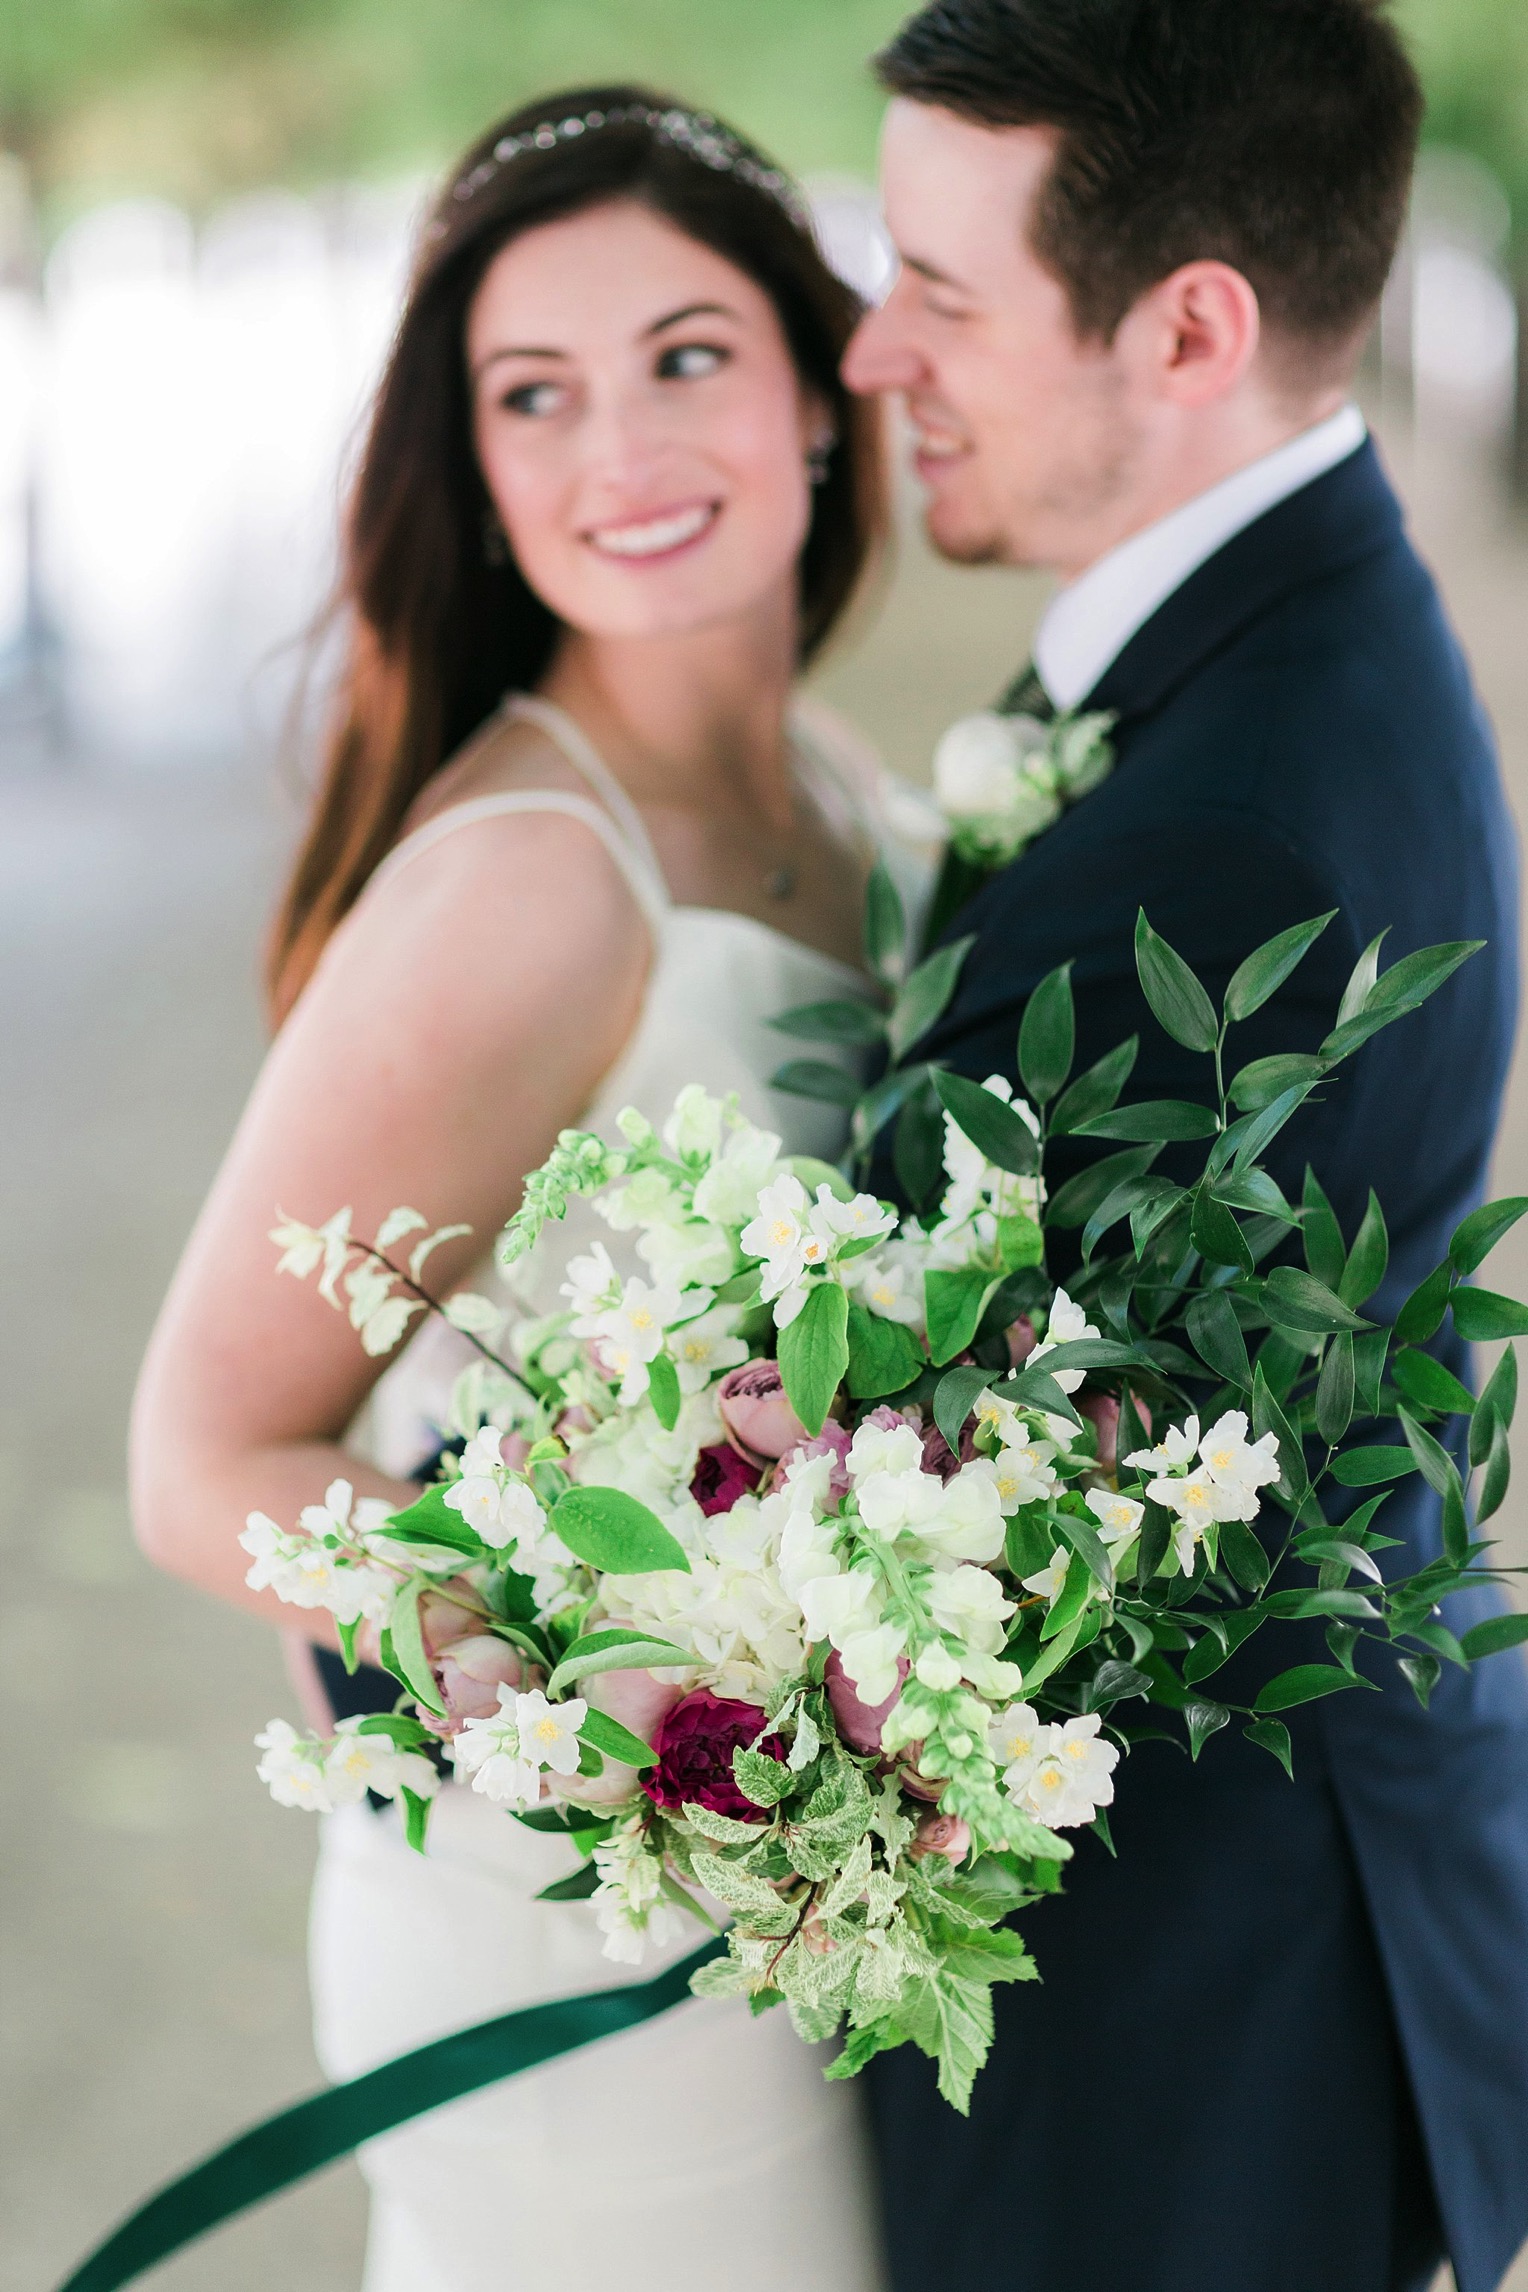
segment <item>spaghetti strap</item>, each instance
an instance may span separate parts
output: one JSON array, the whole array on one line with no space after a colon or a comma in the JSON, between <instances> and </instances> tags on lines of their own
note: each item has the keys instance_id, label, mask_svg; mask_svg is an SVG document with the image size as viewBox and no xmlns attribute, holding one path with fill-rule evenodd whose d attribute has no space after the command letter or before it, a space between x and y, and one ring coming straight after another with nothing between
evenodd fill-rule
<instances>
[{"instance_id":1,"label":"spaghetti strap","mask_svg":"<svg viewBox=\"0 0 1528 2292\"><path fill-rule=\"evenodd\" d=\"M567 711L540 696L514 693L507 697L500 712L505 719L533 722L550 738L564 758L589 784L623 831L659 884L665 884L663 874L640 812L583 729Z\"/></svg>"},{"instance_id":2,"label":"spaghetti strap","mask_svg":"<svg viewBox=\"0 0 1528 2292\"><path fill-rule=\"evenodd\" d=\"M367 882L368 892L398 873L410 861L452 833L493 817L555 812L578 821L597 836L620 871L655 935L661 931L669 910L668 894L649 852L633 844L620 823L592 797L568 790L528 789L492 793L451 806L404 839L383 860Z\"/></svg>"}]
</instances>

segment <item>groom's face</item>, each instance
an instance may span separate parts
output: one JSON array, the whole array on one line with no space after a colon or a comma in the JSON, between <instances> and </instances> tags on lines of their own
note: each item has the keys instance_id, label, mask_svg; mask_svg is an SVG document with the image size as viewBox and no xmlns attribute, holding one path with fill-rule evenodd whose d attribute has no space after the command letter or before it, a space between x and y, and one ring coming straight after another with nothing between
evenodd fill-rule
<instances>
[{"instance_id":1,"label":"groom's face","mask_svg":"<svg viewBox=\"0 0 1528 2292\"><path fill-rule=\"evenodd\" d=\"M1125 365L1115 348L1078 339L1064 288L1031 251L1028 226L1033 204L1053 157L1054 135L1038 128L983 128L936 107L898 99L889 107L883 141L883 195L888 226L901 258L901 271L885 303L863 319L845 358L845 378L856 391L900 394L912 425L916 472L928 490L927 531L939 552L959 561L1050 565L1067 573L1090 560L1096 532L1129 482L1137 435Z\"/></svg>"}]
</instances>

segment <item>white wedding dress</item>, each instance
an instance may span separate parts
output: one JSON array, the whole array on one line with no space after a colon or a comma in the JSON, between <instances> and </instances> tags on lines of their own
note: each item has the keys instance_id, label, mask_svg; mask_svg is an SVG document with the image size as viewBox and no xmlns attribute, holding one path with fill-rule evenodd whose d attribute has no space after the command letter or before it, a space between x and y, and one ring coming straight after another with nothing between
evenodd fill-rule
<instances>
[{"instance_id":1,"label":"white wedding dress","mask_svg":"<svg viewBox=\"0 0 1528 2292\"><path fill-rule=\"evenodd\" d=\"M880 2292L883 2281L858 2088L823 2081L824 2051L803 2046L781 2008L753 2020L744 2001L688 2001L647 2023L435 2111L360 2152L374 2207L363 2292L781 2292ZM393 1810L345 1809L325 1821L310 1929L317 2047L327 2073L345 2079L430 2040L524 2004L649 1978L705 1939L698 1924L634 1969L607 1960L588 1903L538 1903L536 1892L577 1865L567 1841L531 1831L469 1788L449 1782L437 1799L425 1858L406 1848ZM502 815L552 809L579 819L604 843L650 923L654 955L639 1023L581 1125L611 1134L615 1113L630 1102L660 1120L686 1082L737 1093L747 1114L783 1134L790 1152L836 1153L843 1127L835 1109L771 1092L766 1079L790 1045L765 1022L791 1004L868 991L862 975L750 916L673 904L637 811L574 723L546 703L516 698L507 708L539 724L588 784L588 794L527 790L488 796L445 811L393 851L374 883L447 834ZM351 1447L396 1473L412 1471L435 1444L451 1379L462 1360L455 1334L436 1322L422 1331L380 1382L351 1435ZM824 712L801 706L793 718L794 750L810 793L828 814L878 844L915 899L926 878L927 858L891 832L886 783L844 744ZM537 1310L552 1309L560 1270L593 1213L577 1203L562 1235L548 1231Z\"/></svg>"}]
</instances>

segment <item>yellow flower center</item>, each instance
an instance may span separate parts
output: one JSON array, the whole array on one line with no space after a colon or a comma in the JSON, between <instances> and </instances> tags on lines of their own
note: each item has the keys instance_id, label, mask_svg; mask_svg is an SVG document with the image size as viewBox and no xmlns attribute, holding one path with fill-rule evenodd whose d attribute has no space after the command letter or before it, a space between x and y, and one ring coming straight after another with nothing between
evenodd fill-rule
<instances>
[{"instance_id":1,"label":"yellow flower center","mask_svg":"<svg viewBox=\"0 0 1528 2292\"><path fill-rule=\"evenodd\" d=\"M638 1307L633 1309L630 1315L630 1320L634 1329L645 1330L653 1325L653 1315L647 1308Z\"/></svg>"},{"instance_id":2,"label":"yellow flower center","mask_svg":"<svg viewBox=\"0 0 1528 2292\"><path fill-rule=\"evenodd\" d=\"M1038 1777L1038 1781L1045 1790L1052 1792L1061 1788L1064 1783L1058 1768L1047 1766Z\"/></svg>"},{"instance_id":3,"label":"yellow flower center","mask_svg":"<svg viewBox=\"0 0 1528 2292\"><path fill-rule=\"evenodd\" d=\"M548 1714L536 1722L533 1732L535 1739L543 1743L554 1743L560 1738L562 1731L561 1725L552 1714Z\"/></svg>"},{"instance_id":4,"label":"yellow flower center","mask_svg":"<svg viewBox=\"0 0 1528 2292\"><path fill-rule=\"evenodd\" d=\"M795 1227L793 1221L786 1219L778 1219L770 1230L770 1238L773 1245L778 1248L785 1248L795 1239Z\"/></svg>"},{"instance_id":5,"label":"yellow flower center","mask_svg":"<svg viewBox=\"0 0 1528 2292\"><path fill-rule=\"evenodd\" d=\"M1080 1738L1070 1741L1065 1747L1067 1756L1077 1761L1083 1760L1087 1757L1090 1746L1089 1740Z\"/></svg>"}]
</instances>

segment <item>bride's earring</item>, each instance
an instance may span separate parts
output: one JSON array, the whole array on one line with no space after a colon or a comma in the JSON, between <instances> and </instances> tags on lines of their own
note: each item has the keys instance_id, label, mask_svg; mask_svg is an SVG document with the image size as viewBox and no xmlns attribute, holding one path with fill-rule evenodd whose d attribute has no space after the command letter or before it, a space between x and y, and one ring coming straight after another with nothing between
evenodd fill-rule
<instances>
[{"instance_id":1,"label":"bride's earring","mask_svg":"<svg viewBox=\"0 0 1528 2292\"><path fill-rule=\"evenodd\" d=\"M809 484L815 488L827 482L831 469L831 458L838 442L836 433L829 430L809 446L805 458L805 467Z\"/></svg>"},{"instance_id":2,"label":"bride's earring","mask_svg":"<svg viewBox=\"0 0 1528 2292\"><path fill-rule=\"evenodd\" d=\"M491 504L485 506L482 514L481 535L483 561L490 567L499 568L509 564L509 554L507 541L496 511Z\"/></svg>"}]
</instances>

